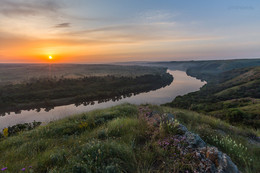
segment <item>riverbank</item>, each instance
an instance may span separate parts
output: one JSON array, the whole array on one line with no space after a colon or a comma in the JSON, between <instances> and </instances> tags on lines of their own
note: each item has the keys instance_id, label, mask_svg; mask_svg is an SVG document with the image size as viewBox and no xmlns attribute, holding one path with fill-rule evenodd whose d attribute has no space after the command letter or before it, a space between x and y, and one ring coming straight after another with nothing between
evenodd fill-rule
<instances>
[{"instance_id":1,"label":"riverbank","mask_svg":"<svg viewBox=\"0 0 260 173\"><path fill-rule=\"evenodd\" d=\"M0 87L0 93L2 93L0 97L0 112L6 112L24 110L37 109L44 108L48 110L58 106L72 104L78 105L82 104L86 105L90 104L94 101L99 100L100 102L109 100L110 99L119 99L122 97L131 96L131 95L158 89L166 86L173 82L173 77L169 74L165 71L159 74L150 74L133 77L117 77L113 76L95 77L87 77L75 79L53 78L44 78L36 79L26 83L9 85Z\"/></svg>"}]
</instances>

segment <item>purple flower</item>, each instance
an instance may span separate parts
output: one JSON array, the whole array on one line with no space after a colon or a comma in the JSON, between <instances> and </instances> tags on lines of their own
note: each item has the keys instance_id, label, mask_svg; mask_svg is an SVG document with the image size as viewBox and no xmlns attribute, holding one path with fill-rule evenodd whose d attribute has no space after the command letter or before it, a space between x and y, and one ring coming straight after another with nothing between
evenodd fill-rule
<instances>
[{"instance_id":1,"label":"purple flower","mask_svg":"<svg viewBox=\"0 0 260 173\"><path fill-rule=\"evenodd\" d=\"M3 171L7 170L7 167L5 167L0 170Z\"/></svg>"},{"instance_id":2,"label":"purple flower","mask_svg":"<svg viewBox=\"0 0 260 173\"><path fill-rule=\"evenodd\" d=\"M32 166L29 166L29 168L32 168Z\"/></svg>"},{"instance_id":3,"label":"purple flower","mask_svg":"<svg viewBox=\"0 0 260 173\"><path fill-rule=\"evenodd\" d=\"M20 169L23 171L24 171L27 169L25 168Z\"/></svg>"}]
</instances>

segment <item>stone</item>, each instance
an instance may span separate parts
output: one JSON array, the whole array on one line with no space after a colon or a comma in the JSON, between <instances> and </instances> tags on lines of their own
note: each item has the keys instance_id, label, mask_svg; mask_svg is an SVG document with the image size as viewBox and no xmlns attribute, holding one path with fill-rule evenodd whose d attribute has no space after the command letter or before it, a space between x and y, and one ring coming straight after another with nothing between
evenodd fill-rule
<instances>
[{"instance_id":1,"label":"stone","mask_svg":"<svg viewBox=\"0 0 260 173\"><path fill-rule=\"evenodd\" d=\"M194 148L201 148L206 146L206 143L196 134L190 132L186 132L185 135L186 138L189 144L190 145Z\"/></svg>"},{"instance_id":2,"label":"stone","mask_svg":"<svg viewBox=\"0 0 260 173\"><path fill-rule=\"evenodd\" d=\"M174 115L170 113L169 113L166 115L170 121L174 121L175 119Z\"/></svg>"},{"instance_id":3,"label":"stone","mask_svg":"<svg viewBox=\"0 0 260 173\"><path fill-rule=\"evenodd\" d=\"M179 128L178 130L182 131L184 135L187 131L188 132L187 128L181 124L180 123Z\"/></svg>"},{"instance_id":4,"label":"stone","mask_svg":"<svg viewBox=\"0 0 260 173\"><path fill-rule=\"evenodd\" d=\"M220 151L215 147L207 147L201 149L202 154L203 153L205 153L207 159L209 159L216 167L216 171L214 172L221 173L239 173L239 171L237 167L232 161L229 156L228 156ZM206 153L205 151L206 148Z\"/></svg>"}]
</instances>

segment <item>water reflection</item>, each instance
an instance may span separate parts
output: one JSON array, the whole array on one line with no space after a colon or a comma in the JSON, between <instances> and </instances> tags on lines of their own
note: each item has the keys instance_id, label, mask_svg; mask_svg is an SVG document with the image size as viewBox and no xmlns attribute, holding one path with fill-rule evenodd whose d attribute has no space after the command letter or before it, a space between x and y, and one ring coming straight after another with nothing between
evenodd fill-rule
<instances>
[{"instance_id":1,"label":"water reflection","mask_svg":"<svg viewBox=\"0 0 260 173\"><path fill-rule=\"evenodd\" d=\"M144 93L133 93L115 97L112 99L105 99L97 101L85 102L84 101L79 103L63 106L52 107L41 109L42 108L37 108L33 110L18 111L14 112L10 112L6 113L4 117L0 117L0 129L17 124L27 123L35 121L43 122L47 122L62 118L76 114L92 110L105 108L113 106L124 103L141 104L149 103L152 104L163 104L171 101L177 96L182 95L199 90L199 88L206 83L186 75L186 73L182 71L174 71L168 70L169 73L174 76L174 81L169 85L159 89L152 91Z\"/></svg>"}]
</instances>

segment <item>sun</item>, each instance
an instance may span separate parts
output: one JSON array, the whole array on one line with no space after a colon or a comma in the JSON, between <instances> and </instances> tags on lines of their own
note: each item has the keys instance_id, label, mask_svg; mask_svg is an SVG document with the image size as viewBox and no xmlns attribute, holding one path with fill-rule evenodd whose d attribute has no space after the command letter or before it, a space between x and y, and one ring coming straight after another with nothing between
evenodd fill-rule
<instances>
[{"instance_id":1,"label":"sun","mask_svg":"<svg viewBox=\"0 0 260 173\"><path fill-rule=\"evenodd\" d=\"M49 56L49 60L52 60L53 59L52 56Z\"/></svg>"}]
</instances>

